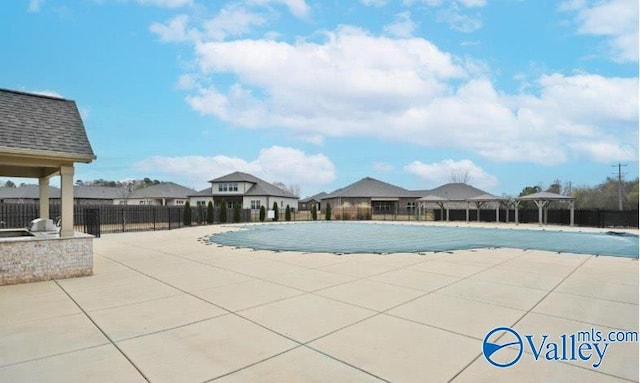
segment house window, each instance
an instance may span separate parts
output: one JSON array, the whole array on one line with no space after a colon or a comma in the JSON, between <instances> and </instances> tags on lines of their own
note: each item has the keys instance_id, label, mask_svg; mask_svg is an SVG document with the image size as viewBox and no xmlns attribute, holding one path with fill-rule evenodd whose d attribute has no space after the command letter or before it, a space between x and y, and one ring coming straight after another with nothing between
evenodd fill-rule
<instances>
[{"instance_id":1,"label":"house window","mask_svg":"<svg viewBox=\"0 0 640 383\"><path fill-rule=\"evenodd\" d=\"M226 192L227 190L227 185L226 183L223 183L219 184L218 190L221 192Z\"/></svg>"},{"instance_id":2,"label":"house window","mask_svg":"<svg viewBox=\"0 0 640 383\"><path fill-rule=\"evenodd\" d=\"M409 211L413 211L416 207L416 203L414 202L408 202L407 205L407 210Z\"/></svg>"},{"instance_id":3,"label":"house window","mask_svg":"<svg viewBox=\"0 0 640 383\"><path fill-rule=\"evenodd\" d=\"M252 200L251 203L251 209L258 210L256 209L260 209L261 205L261 204L260 200Z\"/></svg>"},{"instance_id":4,"label":"house window","mask_svg":"<svg viewBox=\"0 0 640 383\"><path fill-rule=\"evenodd\" d=\"M145 203L145 201L140 201L139 203L140 205L144 205Z\"/></svg>"},{"instance_id":5,"label":"house window","mask_svg":"<svg viewBox=\"0 0 640 383\"><path fill-rule=\"evenodd\" d=\"M119 205L126 205L126 201L119 201Z\"/></svg>"},{"instance_id":6,"label":"house window","mask_svg":"<svg viewBox=\"0 0 640 383\"><path fill-rule=\"evenodd\" d=\"M229 184L229 191L232 191L237 192L238 190L238 184L236 183L231 183L233 184Z\"/></svg>"}]
</instances>

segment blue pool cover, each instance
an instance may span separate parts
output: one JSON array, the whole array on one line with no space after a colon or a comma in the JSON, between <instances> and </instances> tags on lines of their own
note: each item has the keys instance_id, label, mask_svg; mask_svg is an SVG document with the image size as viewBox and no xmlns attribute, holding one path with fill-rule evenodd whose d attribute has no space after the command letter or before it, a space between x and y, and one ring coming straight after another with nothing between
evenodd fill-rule
<instances>
[{"instance_id":1,"label":"blue pool cover","mask_svg":"<svg viewBox=\"0 0 640 383\"><path fill-rule=\"evenodd\" d=\"M617 232L591 232L489 228L451 227L420 225L334 222L312 222L308 223L248 225L241 230L222 233L211 237L212 242L224 245L264 250L341 253L386 253L409 252L433 252L465 249L492 248L502 247L597 255L608 255L633 258L638 258L638 236Z\"/></svg>"}]
</instances>

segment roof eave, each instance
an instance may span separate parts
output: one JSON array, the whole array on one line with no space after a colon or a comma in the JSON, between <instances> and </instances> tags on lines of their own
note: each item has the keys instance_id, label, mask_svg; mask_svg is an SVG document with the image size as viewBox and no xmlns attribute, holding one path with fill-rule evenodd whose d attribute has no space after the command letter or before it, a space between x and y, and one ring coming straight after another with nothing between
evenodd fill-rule
<instances>
[{"instance_id":1,"label":"roof eave","mask_svg":"<svg viewBox=\"0 0 640 383\"><path fill-rule=\"evenodd\" d=\"M0 146L0 155L22 158L37 158L52 161L89 163L97 158L94 154L86 154L62 152L43 150L18 148L10 147Z\"/></svg>"}]
</instances>

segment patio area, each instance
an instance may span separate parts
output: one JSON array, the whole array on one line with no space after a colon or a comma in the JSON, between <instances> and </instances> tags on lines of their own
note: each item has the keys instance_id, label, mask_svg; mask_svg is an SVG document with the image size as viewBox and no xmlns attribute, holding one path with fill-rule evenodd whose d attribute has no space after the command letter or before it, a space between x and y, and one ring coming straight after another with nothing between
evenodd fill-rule
<instances>
[{"instance_id":1,"label":"patio area","mask_svg":"<svg viewBox=\"0 0 640 383\"><path fill-rule=\"evenodd\" d=\"M638 342L610 344L599 368L591 367L596 360L545 360L546 347L537 361L527 347L518 362L505 370L492 366L481 351L485 335L496 327L507 326L522 334L534 334L537 347L544 333L557 343L562 335L595 329L606 333L617 330L638 331L638 259L503 249L464 250L447 253L338 255L318 253L256 251L209 245L203 237L229 227L207 226L168 231L110 234L94 240L94 276L0 287L0 382L14 382L445 382L544 381L639 382Z\"/></svg>"}]
</instances>

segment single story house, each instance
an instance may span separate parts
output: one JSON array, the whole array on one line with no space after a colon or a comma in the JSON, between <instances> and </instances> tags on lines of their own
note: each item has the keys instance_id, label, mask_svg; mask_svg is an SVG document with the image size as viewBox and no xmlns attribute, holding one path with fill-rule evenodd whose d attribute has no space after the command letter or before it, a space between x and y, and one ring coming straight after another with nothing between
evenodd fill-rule
<instances>
[{"instance_id":1,"label":"single story house","mask_svg":"<svg viewBox=\"0 0 640 383\"><path fill-rule=\"evenodd\" d=\"M311 210L311 208L315 205L318 210L321 210L322 207L321 204L322 199L328 194L326 192L322 192L306 198L299 201L299 210Z\"/></svg>"},{"instance_id":2,"label":"single story house","mask_svg":"<svg viewBox=\"0 0 640 383\"><path fill-rule=\"evenodd\" d=\"M114 200L126 197L128 192L126 188L118 187L75 185L73 186L74 194L74 204L88 205L107 204L114 204ZM27 184L15 187L0 187L0 203L39 203L40 195L40 185ZM48 195L51 203L60 203L60 198L61 192L59 188L52 186L48 186Z\"/></svg>"},{"instance_id":3,"label":"single story house","mask_svg":"<svg viewBox=\"0 0 640 383\"><path fill-rule=\"evenodd\" d=\"M267 209L271 209L275 202L282 211L287 206L297 209L299 198L291 193L276 186L253 175L241 172L234 172L224 176L210 180L211 187L196 193L190 193L189 198L194 206L205 204L212 200L215 206L219 206L224 201L229 208L236 204L240 204L243 209L251 209L256 210L263 206Z\"/></svg>"},{"instance_id":4,"label":"single story house","mask_svg":"<svg viewBox=\"0 0 640 383\"><path fill-rule=\"evenodd\" d=\"M195 192L194 190L177 184L172 182L167 182L158 184L131 191L125 198L120 198L114 199L114 204L127 205L144 205L167 206L182 206L190 199L189 196Z\"/></svg>"}]
</instances>

